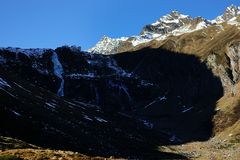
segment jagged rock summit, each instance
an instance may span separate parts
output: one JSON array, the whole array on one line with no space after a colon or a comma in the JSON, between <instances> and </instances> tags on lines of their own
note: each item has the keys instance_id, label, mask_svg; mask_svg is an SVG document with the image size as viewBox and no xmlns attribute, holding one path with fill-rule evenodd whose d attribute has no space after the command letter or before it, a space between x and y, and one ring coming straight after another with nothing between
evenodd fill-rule
<instances>
[{"instance_id":1,"label":"jagged rock summit","mask_svg":"<svg viewBox=\"0 0 240 160\"><path fill-rule=\"evenodd\" d=\"M239 17L240 13L240 8L234 5L230 5L232 6L227 7L223 15L218 16L213 20L208 20L202 17L198 17L194 18L188 15L184 15L177 11L173 11L170 13L162 17L154 23L147 25L141 31L140 35L128 37L116 38L116 39L105 36L93 47L88 50L89 52L103 54L113 54L123 52L129 50L125 48L133 48L141 44L149 42L153 40L161 41L171 36L176 36L206 28L210 26L218 25L222 25L224 22L231 25L239 25L240 23Z\"/></svg>"},{"instance_id":2,"label":"jagged rock summit","mask_svg":"<svg viewBox=\"0 0 240 160\"><path fill-rule=\"evenodd\" d=\"M240 15L240 7L234 5L230 5L232 6L227 7L223 15L218 16L217 18L212 21L213 22L220 23L227 22L233 20L233 18L236 19L236 17Z\"/></svg>"}]
</instances>

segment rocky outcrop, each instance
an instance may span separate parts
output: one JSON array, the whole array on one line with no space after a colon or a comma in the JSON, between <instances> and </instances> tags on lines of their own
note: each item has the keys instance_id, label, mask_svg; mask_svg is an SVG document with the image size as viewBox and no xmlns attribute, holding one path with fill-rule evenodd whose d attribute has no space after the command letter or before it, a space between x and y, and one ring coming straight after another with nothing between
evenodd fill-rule
<instances>
[{"instance_id":1,"label":"rocky outcrop","mask_svg":"<svg viewBox=\"0 0 240 160\"><path fill-rule=\"evenodd\" d=\"M240 75L240 42L236 42L232 44L231 44L228 46L227 47L226 55L228 56L230 63L230 65L232 77L233 82L236 83L239 81Z\"/></svg>"},{"instance_id":2,"label":"rocky outcrop","mask_svg":"<svg viewBox=\"0 0 240 160\"><path fill-rule=\"evenodd\" d=\"M231 75L229 75L229 70L221 64L217 64L217 60L216 55L212 54L210 55L209 55L207 59L207 63L212 70L214 74L220 77L221 79L222 84L225 90L225 92L226 92L230 91L234 84L234 82L232 80Z\"/></svg>"},{"instance_id":3,"label":"rocky outcrop","mask_svg":"<svg viewBox=\"0 0 240 160\"><path fill-rule=\"evenodd\" d=\"M233 42L235 43L230 43L230 44L226 46L226 51L224 55L221 55L226 58L227 62L226 64L217 62L217 55L219 58L219 55L214 54L210 54L207 59L207 62L209 66L213 70L214 74L220 77L223 85L225 89L225 92L235 92L234 85L238 83L239 82L240 68L240 44L239 42Z\"/></svg>"}]
</instances>

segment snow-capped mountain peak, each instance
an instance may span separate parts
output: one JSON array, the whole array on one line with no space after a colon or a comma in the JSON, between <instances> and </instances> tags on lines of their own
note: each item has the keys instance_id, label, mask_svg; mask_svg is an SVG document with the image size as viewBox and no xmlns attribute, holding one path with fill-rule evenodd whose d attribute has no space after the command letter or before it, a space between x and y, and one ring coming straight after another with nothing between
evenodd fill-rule
<instances>
[{"instance_id":1,"label":"snow-capped mountain peak","mask_svg":"<svg viewBox=\"0 0 240 160\"><path fill-rule=\"evenodd\" d=\"M226 22L231 25L239 25L237 18L240 14L240 7L232 5L227 7L223 15L219 16L215 19L210 21L202 17L198 17L194 18L188 15L181 14L180 12L175 10L166 15L161 17L155 22L151 24L146 25L142 30L140 34L135 36L120 38L115 39L105 36L92 48L87 51L94 53L107 54L113 54L121 52L126 50L126 46L134 47L139 45L145 43L155 40L160 41L165 39L170 36L176 36L202 29L212 25L218 25L224 22Z\"/></svg>"},{"instance_id":2,"label":"snow-capped mountain peak","mask_svg":"<svg viewBox=\"0 0 240 160\"><path fill-rule=\"evenodd\" d=\"M122 44L127 45L137 46L137 45L148 42L155 39L160 40L162 40L171 35L178 35L192 31L195 29L200 29L207 25L206 20L202 19L205 23L200 23L199 18L195 19L187 15L184 15L177 11L172 11L172 12L160 18L154 23L145 26L141 32L141 34L136 36L127 37L119 38L116 39L105 36L97 43L95 47L89 49L88 52L94 53L107 54L112 54L117 53L118 49L118 47L122 45ZM192 27L191 23L195 24L197 21L201 24L195 27Z\"/></svg>"},{"instance_id":3,"label":"snow-capped mountain peak","mask_svg":"<svg viewBox=\"0 0 240 160\"><path fill-rule=\"evenodd\" d=\"M169 14L165 16L164 16L161 18L159 19L164 19L166 17L170 17L176 19L180 19L184 18L189 17L189 15L185 15L180 13L179 11L175 10L173 11Z\"/></svg>"},{"instance_id":4,"label":"snow-capped mountain peak","mask_svg":"<svg viewBox=\"0 0 240 160\"><path fill-rule=\"evenodd\" d=\"M184 15L177 11L172 11L171 13L162 17L158 20L158 22L169 23L179 23L179 20L183 19L190 18L188 15Z\"/></svg>"},{"instance_id":5,"label":"snow-capped mountain peak","mask_svg":"<svg viewBox=\"0 0 240 160\"><path fill-rule=\"evenodd\" d=\"M234 6L236 5L232 5L228 7L227 7L223 15L218 16L218 17L211 22L216 23L220 23L227 22L233 18L238 16L239 14L240 16L240 7Z\"/></svg>"},{"instance_id":6,"label":"snow-capped mountain peak","mask_svg":"<svg viewBox=\"0 0 240 160\"><path fill-rule=\"evenodd\" d=\"M107 36L103 36L100 41L96 44L96 46L88 50L88 52L97 53L110 54L108 53L114 52L114 50L116 49L116 45L117 46L122 42L120 41L124 41L128 39L124 37L115 39L111 38Z\"/></svg>"},{"instance_id":7,"label":"snow-capped mountain peak","mask_svg":"<svg viewBox=\"0 0 240 160\"><path fill-rule=\"evenodd\" d=\"M240 7L233 5L232 5L228 7L227 8L225 11L224 15L230 15L235 16L239 14L240 14Z\"/></svg>"}]
</instances>

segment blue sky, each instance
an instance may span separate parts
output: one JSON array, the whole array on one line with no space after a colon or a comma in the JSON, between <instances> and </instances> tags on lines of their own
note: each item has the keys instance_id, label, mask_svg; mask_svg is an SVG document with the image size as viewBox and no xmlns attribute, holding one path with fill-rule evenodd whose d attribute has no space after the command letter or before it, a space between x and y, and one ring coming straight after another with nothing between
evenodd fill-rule
<instances>
[{"instance_id":1,"label":"blue sky","mask_svg":"<svg viewBox=\"0 0 240 160\"><path fill-rule=\"evenodd\" d=\"M87 49L91 47L104 35L112 37L118 37L135 35L139 34L144 25L154 22L162 16L173 10L177 10L183 13L195 17L200 15L208 19L213 19L218 15L222 14L225 8L232 4L240 6L240 0L172 0L0 0L0 46L3 47L9 47L7 46L26 48L55 48L64 45L73 45L82 46L83 49Z\"/></svg>"}]
</instances>

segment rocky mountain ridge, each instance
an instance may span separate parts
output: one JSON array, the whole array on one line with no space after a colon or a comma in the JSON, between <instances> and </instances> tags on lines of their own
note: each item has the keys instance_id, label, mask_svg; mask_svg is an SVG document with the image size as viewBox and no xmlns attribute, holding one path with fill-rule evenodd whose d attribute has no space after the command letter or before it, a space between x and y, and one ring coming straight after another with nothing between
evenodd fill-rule
<instances>
[{"instance_id":1,"label":"rocky mountain ridge","mask_svg":"<svg viewBox=\"0 0 240 160\"><path fill-rule=\"evenodd\" d=\"M43 51L38 49L26 50L10 48L0 49L1 65L0 79L1 123L1 135L15 137L40 146L56 149L79 151L85 154L106 156L137 157L165 157L173 157L178 156L160 152L155 150L155 146L166 144L177 144L195 140L206 141L212 134L212 116L214 112L214 102L222 96L222 88L220 80L212 74L205 64L201 64L197 57L193 56L180 54L161 49L147 49L111 56L87 53L70 47L60 47L55 50L47 49ZM196 120L188 121L194 117L198 117ZM200 102L197 97L202 97ZM40 140L36 137L42 136Z\"/></svg>"},{"instance_id":2,"label":"rocky mountain ridge","mask_svg":"<svg viewBox=\"0 0 240 160\"><path fill-rule=\"evenodd\" d=\"M127 51L137 46L154 40L158 41L162 41L166 39L171 36L176 36L192 32L206 28L210 26L217 26L221 27L223 23L234 25L239 25L240 23L239 19L240 11L240 7L232 5L227 7L223 15L219 16L213 20L209 20L199 17L193 18L187 15L184 15L177 11L173 11L169 14L162 17L154 23L145 26L141 32L138 36L127 37L117 38L116 39L105 36L92 48L87 51L94 53L107 54L113 54Z\"/></svg>"}]
</instances>

